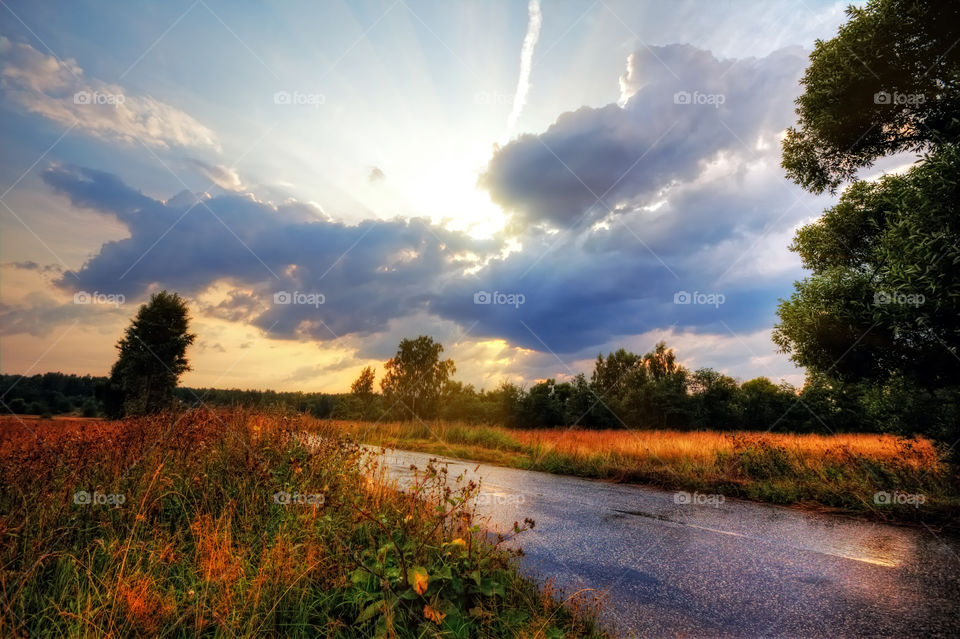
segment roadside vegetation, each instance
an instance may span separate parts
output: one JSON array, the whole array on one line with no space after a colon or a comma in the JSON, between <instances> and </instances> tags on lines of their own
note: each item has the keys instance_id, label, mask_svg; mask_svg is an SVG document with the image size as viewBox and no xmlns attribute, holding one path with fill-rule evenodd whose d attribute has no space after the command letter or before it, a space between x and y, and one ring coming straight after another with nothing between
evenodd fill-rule
<instances>
[{"instance_id":1,"label":"roadside vegetation","mask_svg":"<svg viewBox=\"0 0 960 639\"><path fill-rule=\"evenodd\" d=\"M599 637L585 602L575 599L564 604L517 573L513 553L503 547L504 538L490 538L470 508L476 485L459 483L441 467L427 466L409 490L398 490L386 481L375 458L325 425L295 417L241 411L217 412L200 410L115 421L34 422L27 428L15 418L4 418L0 432L0 637L250 637L254 636L403 637ZM307 450L297 435L309 427L323 436ZM514 535L524 532L533 522L515 524Z\"/></svg>"},{"instance_id":2,"label":"roadside vegetation","mask_svg":"<svg viewBox=\"0 0 960 639\"><path fill-rule=\"evenodd\" d=\"M960 490L944 447L924 438L905 438L878 434L802 435L741 432L645 430L519 429L444 422L362 422L340 421L333 423L338 430L371 445L419 451L532 470L624 482L651 484L670 489L695 490L786 505L796 505L863 515L882 520L928 522L956 526L960 519ZM876 494L922 495L923 504L885 502Z\"/></svg>"}]
</instances>

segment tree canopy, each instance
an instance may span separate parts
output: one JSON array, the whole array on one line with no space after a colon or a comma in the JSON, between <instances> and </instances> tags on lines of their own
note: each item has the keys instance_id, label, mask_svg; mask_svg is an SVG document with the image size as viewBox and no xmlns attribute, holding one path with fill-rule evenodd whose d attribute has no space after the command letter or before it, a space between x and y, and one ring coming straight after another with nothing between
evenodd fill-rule
<instances>
[{"instance_id":1,"label":"tree canopy","mask_svg":"<svg viewBox=\"0 0 960 639\"><path fill-rule=\"evenodd\" d=\"M796 283L794 295L780 304L773 340L814 378L822 391L833 393L837 406L855 397L864 423L879 420L902 432L923 432L952 441L956 437L960 374L960 228L956 225L960 204L960 46L960 3L929 0L872 0L865 7L848 9L849 20L834 39L817 43L803 81L804 92L797 101L798 126L789 130L783 144L783 164L790 178L816 194L856 179L858 169L871 166L878 158L904 151L924 153L907 172L873 181L854 180L820 219L799 229L790 248L799 254L810 276Z\"/></svg>"},{"instance_id":2,"label":"tree canopy","mask_svg":"<svg viewBox=\"0 0 960 639\"><path fill-rule=\"evenodd\" d=\"M848 22L841 27L836 37L826 41L817 40L803 79L804 92L797 100L797 126L788 129L783 145L783 166L790 178L812 192L834 191L843 183L854 179L859 169L871 166L876 159L901 151L921 152L960 141L960 47L956 46L960 21L960 3L940 0L872 0L864 6L847 8Z\"/></svg>"},{"instance_id":3,"label":"tree canopy","mask_svg":"<svg viewBox=\"0 0 960 639\"><path fill-rule=\"evenodd\" d=\"M396 355L384 364L385 374L381 382L381 387L388 405L399 404L410 415L417 418L432 417L436 414L438 403L445 385L456 369L451 359L441 360L440 355L443 351L443 346L428 336L421 336L415 339L405 339L400 342Z\"/></svg>"},{"instance_id":4,"label":"tree canopy","mask_svg":"<svg viewBox=\"0 0 960 639\"><path fill-rule=\"evenodd\" d=\"M186 303L179 295L164 290L151 296L149 302L141 306L117 345L119 356L111 371L110 380L114 395L107 408L108 412L139 415L157 412L169 408L174 398L174 391L181 375L190 369L186 356L186 348L194 342L196 335L189 332L189 318Z\"/></svg>"}]
</instances>

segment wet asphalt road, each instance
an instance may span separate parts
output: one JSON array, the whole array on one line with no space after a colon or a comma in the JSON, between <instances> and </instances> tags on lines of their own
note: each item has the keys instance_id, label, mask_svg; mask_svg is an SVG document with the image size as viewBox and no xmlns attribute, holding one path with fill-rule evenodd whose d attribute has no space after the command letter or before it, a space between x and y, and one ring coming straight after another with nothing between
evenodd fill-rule
<instances>
[{"instance_id":1,"label":"wet asphalt road","mask_svg":"<svg viewBox=\"0 0 960 639\"><path fill-rule=\"evenodd\" d=\"M676 492L483 465L448 460L451 478L465 470L470 478L483 480L477 510L490 518L491 528L509 531L513 522L530 516L537 526L517 539L525 552L522 569L536 577L550 577L568 593L587 587L607 593L601 621L621 637L960 637L960 540L920 529L892 526L730 499L722 503L703 495L690 498L701 503L677 503ZM431 455L390 450L383 457L391 475L401 484L411 477L410 464L424 467Z\"/></svg>"}]
</instances>

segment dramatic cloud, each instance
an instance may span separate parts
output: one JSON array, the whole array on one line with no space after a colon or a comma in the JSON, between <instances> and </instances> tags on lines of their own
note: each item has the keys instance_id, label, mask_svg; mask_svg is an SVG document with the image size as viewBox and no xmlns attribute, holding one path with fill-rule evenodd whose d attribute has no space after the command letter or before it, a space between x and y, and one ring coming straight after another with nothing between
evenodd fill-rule
<instances>
[{"instance_id":1,"label":"dramatic cloud","mask_svg":"<svg viewBox=\"0 0 960 639\"><path fill-rule=\"evenodd\" d=\"M98 137L129 142L138 141L151 146L165 148L172 146L220 148L214 133L181 110L151 97L128 94L123 87L84 77L83 69L72 59L61 60L38 51L28 44L14 42L0 35L0 55L4 60L2 85L9 98L22 108L65 126L74 125Z\"/></svg>"},{"instance_id":2,"label":"dramatic cloud","mask_svg":"<svg viewBox=\"0 0 960 639\"><path fill-rule=\"evenodd\" d=\"M44 173L45 182L69 197L73 205L113 215L128 227L131 237L103 245L99 253L77 271L65 273L60 282L61 286L123 294L133 300L155 286L169 287L193 296L222 280L242 289L210 311L214 315L230 319L250 318L251 322L281 337L305 336L324 340L355 333L363 334L384 329L390 320L427 307L436 284L465 268L460 258L468 252L481 255L496 247L435 226L422 219L381 221L369 220L354 226L317 218L316 209L299 203L271 206L247 196L226 195L203 200L180 196L164 203L144 196L110 174L77 167L55 166Z\"/></svg>"},{"instance_id":3,"label":"dramatic cloud","mask_svg":"<svg viewBox=\"0 0 960 639\"><path fill-rule=\"evenodd\" d=\"M526 135L498 150L482 179L493 200L528 222L564 227L579 221L592 221L614 209L644 206L657 202L674 183L694 180L718 154L751 152L758 138L775 136L791 122L792 102L807 58L800 48L781 49L762 59L718 60L709 52L685 44L641 49L631 56L627 74L620 79L624 105L611 104L600 108L585 107L563 115L541 135Z\"/></svg>"},{"instance_id":4,"label":"dramatic cloud","mask_svg":"<svg viewBox=\"0 0 960 639\"><path fill-rule=\"evenodd\" d=\"M259 327L275 338L337 340L360 355L378 360L389 355L400 337L428 333L492 345L508 352L538 352L537 365L547 369L554 352L567 359L590 358L597 350L655 333L722 336L728 349L742 333L754 341L773 324L777 298L787 295L801 271L798 262L784 250L793 226L817 213L818 201L784 181L778 164L779 134L790 121L792 89L804 61L800 51L782 50L760 60L718 61L709 53L683 45L635 53L621 83L626 107L614 105L564 114L542 136L525 136L501 149L491 162L484 179L494 198L514 210L522 222L519 234L481 241L419 219L366 220L352 226L329 218L315 206L292 201L276 205L247 194L199 195L184 192L164 202L148 197L109 173L59 164L45 171L43 180L77 206L112 215L129 229L129 237L104 244L79 270L64 273L58 283L65 288L120 293L133 300L161 286L215 301L199 304L203 315ZM596 206L592 192L609 193L604 206Z\"/></svg>"}]
</instances>

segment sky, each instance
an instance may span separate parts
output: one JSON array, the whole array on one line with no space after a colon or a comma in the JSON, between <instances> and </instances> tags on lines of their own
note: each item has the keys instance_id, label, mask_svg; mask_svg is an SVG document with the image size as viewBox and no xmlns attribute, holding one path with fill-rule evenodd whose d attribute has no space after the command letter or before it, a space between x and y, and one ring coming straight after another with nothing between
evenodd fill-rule
<instances>
[{"instance_id":1,"label":"sky","mask_svg":"<svg viewBox=\"0 0 960 639\"><path fill-rule=\"evenodd\" d=\"M589 373L596 356L622 347L642 354L664 339L689 369L709 366L744 381L760 375L801 385L804 375L770 341L777 305L805 273L788 246L796 228L817 218L832 199L806 193L784 177L779 151L814 41L831 37L845 20L843 3L821 1L597 2L218 2L0 2L0 371L28 375L54 370L104 376L117 356L114 346L138 305L163 288L187 298L196 339L184 385L337 392L346 390L365 365L381 369L401 339L428 333L457 364L456 378L481 388Z\"/></svg>"}]
</instances>

